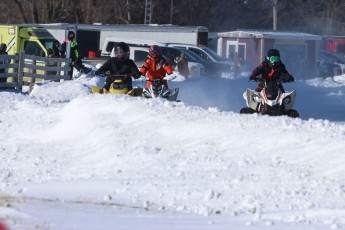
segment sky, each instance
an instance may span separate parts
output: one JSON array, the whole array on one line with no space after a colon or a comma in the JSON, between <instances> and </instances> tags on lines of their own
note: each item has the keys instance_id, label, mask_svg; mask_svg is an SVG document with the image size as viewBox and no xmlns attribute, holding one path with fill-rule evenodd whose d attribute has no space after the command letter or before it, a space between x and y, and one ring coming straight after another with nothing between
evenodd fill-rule
<instances>
[{"instance_id":1,"label":"sky","mask_svg":"<svg viewBox=\"0 0 345 230\"><path fill-rule=\"evenodd\" d=\"M36 85L30 94L8 90L0 92L0 222L10 230L67 230L78 229L165 230L282 229L345 229L345 95L345 75L324 79L296 79L295 83L285 84L285 91L297 90L295 106L301 118L277 117L239 114L240 109L246 105L242 95L247 88L254 88L256 83L248 82L249 73L243 73L241 77L235 78L226 75L218 78L210 76L184 79L180 76L169 82L169 88L179 88L179 102L171 102L161 99L148 99L123 95L91 94L91 85L103 86L104 78L81 75L74 80L62 82L46 82ZM134 86L143 87L146 82L141 79L134 81Z\"/></svg>"}]
</instances>

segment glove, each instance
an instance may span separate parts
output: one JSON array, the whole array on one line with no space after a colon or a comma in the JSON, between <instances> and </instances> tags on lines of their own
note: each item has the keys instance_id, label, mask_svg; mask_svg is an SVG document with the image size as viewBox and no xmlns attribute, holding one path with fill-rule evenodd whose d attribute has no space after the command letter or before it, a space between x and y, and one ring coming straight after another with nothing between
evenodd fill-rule
<instances>
[{"instance_id":1,"label":"glove","mask_svg":"<svg viewBox=\"0 0 345 230\"><path fill-rule=\"evenodd\" d=\"M249 79L252 81L256 81L257 80L257 76L251 75Z\"/></svg>"},{"instance_id":2,"label":"glove","mask_svg":"<svg viewBox=\"0 0 345 230\"><path fill-rule=\"evenodd\" d=\"M87 74L93 69L89 68L88 68L84 66L82 67L80 72L85 73L83 74Z\"/></svg>"},{"instance_id":3,"label":"glove","mask_svg":"<svg viewBox=\"0 0 345 230\"><path fill-rule=\"evenodd\" d=\"M95 76L95 72L96 71L92 70L91 69L90 76L94 77Z\"/></svg>"},{"instance_id":4,"label":"glove","mask_svg":"<svg viewBox=\"0 0 345 230\"><path fill-rule=\"evenodd\" d=\"M136 72L130 75L132 76L132 77L136 79L140 78L141 76L141 72Z\"/></svg>"},{"instance_id":5,"label":"glove","mask_svg":"<svg viewBox=\"0 0 345 230\"><path fill-rule=\"evenodd\" d=\"M293 76L292 76L289 74L285 74L282 78L283 82L294 82L294 80Z\"/></svg>"}]
</instances>

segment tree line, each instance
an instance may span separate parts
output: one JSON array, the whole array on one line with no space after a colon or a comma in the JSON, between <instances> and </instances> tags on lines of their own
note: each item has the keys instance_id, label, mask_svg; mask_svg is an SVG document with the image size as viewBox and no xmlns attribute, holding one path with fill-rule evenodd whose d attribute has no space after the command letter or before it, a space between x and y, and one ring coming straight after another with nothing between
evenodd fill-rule
<instances>
[{"instance_id":1,"label":"tree line","mask_svg":"<svg viewBox=\"0 0 345 230\"><path fill-rule=\"evenodd\" d=\"M143 24L145 20L145 0L1 0L0 5L0 24L40 23L73 23L90 24L94 23L115 24ZM240 29L258 29L271 30L273 26L273 0L156 0L151 0L151 24L172 24L186 26L206 26L212 32L230 31ZM345 1L341 0L277 0L277 30L296 31L321 35L345 35Z\"/></svg>"}]
</instances>

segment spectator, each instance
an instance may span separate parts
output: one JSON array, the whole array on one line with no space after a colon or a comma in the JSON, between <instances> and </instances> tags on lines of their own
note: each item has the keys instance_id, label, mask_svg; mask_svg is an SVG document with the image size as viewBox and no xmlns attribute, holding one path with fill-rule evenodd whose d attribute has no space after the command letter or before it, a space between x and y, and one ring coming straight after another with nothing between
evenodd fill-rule
<instances>
[{"instance_id":1,"label":"spectator","mask_svg":"<svg viewBox=\"0 0 345 230\"><path fill-rule=\"evenodd\" d=\"M60 49L60 45L58 40L54 40L52 49L53 53L52 51L52 57L54 58L58 58L63 56L62 54L62 50Z\"/></svg>"},{"instance_id":2,"label":"spectator","mask_svg":"<svg viewBox=\"0 0 345 230\"><path fill-rule=\"evenodd\" d=\"M6 52L7 46L5 43L1 43L0 46L0 55L7 55L8 53ZM7 78L5 77L0 77L0 83L5 83L7 82ZM0 64L5 64L9 61L5 60L4 60L0 58ZM6 72L6 68L0 68L0 74L2 74Z\"/></svg>"},{"instance_id":3,"label":"spectator","mask_svg":"<svg viewBox=\"0 0 345 230\"><path fill-rule=\"evenodd\" d=\"M62 50L61 52L63 57L71 58L72 59L71 68L71 78L72 80L73 71L73 67L80 72L84 73L85 74L89 73L92 70L89 68L85 67L82 63L81 59L79 55L78 48L78 44L76 40L75 39L75 33L72 31L70 31L69 30L67 39L64 40L62 44ZM67 44L69 44L69 47L67 47Z\"/></svg>"},{"instance_id":4,"label":"spectator","mask_svg":"<svg viewBox=\"0 0 345 230\"><path fill-rule=\"evenodd\" d=\"M190 73L188 65L188 61L185 54L183 53L182 52L180 56L177 60L177 67L179 72L182 76L187 77L191 74Z\"/></svg>"}]
</instances>

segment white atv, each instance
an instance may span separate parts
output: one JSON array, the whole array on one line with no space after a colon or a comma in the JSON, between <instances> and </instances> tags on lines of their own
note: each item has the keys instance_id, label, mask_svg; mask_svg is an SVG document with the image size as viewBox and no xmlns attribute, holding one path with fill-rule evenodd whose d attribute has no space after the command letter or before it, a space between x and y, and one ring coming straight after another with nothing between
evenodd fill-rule
<instances>
[{"instance_id":1,"label":"white atv","mask_svg":"<svg viewBox=\"0 0 345 230\"><path fill-rule=\"evenodd\" d=\"M266 114L272 116L277 116L286 115L294 118L299 117L299 113L294 109L292 109L295 101L296 95L296 91L287 92L283 92L280 86L281 81L273 81L267 82L261 79L260 81L264 87L260 92L254 90L248 89L243 93L243 96L246 101L247 107L241 109L240 112L242 114L254 114L252 113Z\"/></svg>"}]
</instances>

